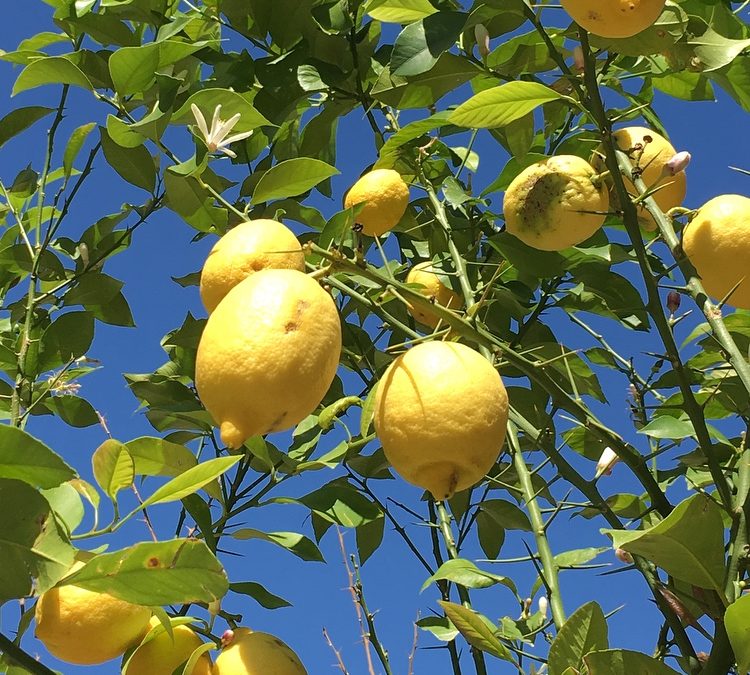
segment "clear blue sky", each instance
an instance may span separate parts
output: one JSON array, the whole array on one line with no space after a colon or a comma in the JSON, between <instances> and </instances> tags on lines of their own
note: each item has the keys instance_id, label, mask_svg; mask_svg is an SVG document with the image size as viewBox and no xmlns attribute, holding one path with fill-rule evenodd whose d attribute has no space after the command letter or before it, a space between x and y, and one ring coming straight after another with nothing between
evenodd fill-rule
<instances>
[{"instance_id":1,"label":"clear blue sky","mask_svg":"<svg viewBox=\"0 0 750 675\"><path fill-rule=\"evenodd\" d=\"M123 442L142 435L156 435L138 408L122 377L123 372L150 373L166 359L158 343L164 334L180 325L188 311L204 317L196 287L183 289L169 279L199 270L214 237L191 243L194 232L173 213L164 209L138 230L130 249L108 263L107 272L125 282L125 291L138 328L124 329L98 323L91 356L101 361L102 369L84 379L82 394L106 417L112 435ZM244 615L246 625L277 634L297 650L312 675L336 672L333 655L320 633L325 625L353 675L366 672L354 613L335 533L331 530L320 545L328 564L306 563L263 542L231 542L227 547L243 556L222 558L233 581L259 581L295 606L269 612L243 596L228 595L224 608ZM669 129L675 146L692 152L687 205L696 206L722 192L750 193L750 178L727 169L728 165L750 168L747 137L739 131L747 127L747 116L721 92L719 102L687 103L658 96L656 107ZM437 591L434 586L418 594L426 574L388 525L383 545L362 570L369 607L376 610L380 638L390 652L395 673L404 673L413 637L412 621L436 608ZM606 612L624 606L610 621L611 645L651 652L660 617L647 596L645 586L636 574L601 577L595 572L569 572L563 575L564 602L569 613L586 600L597 599ZM334 198L329 201L316 193L310 202L329 216L340 208L341 197L355 177L377 157L360 110L351 113L340 126L338 167L342 174L333 179ZM116 211L122 202L143 198L100 162L69 220L67 235L73 236L101 216ZM106 438L102 428L74 429L48 418L34 418L28 430L46 442L90 480L90 454ZM0 49L11 50L23 39L41 30L55 30L50 22L51 8L38 0L8 3L0 29ZM41 167L44 121L0 150L0 176L6 183L29 162ZM609 541L597 532L603 522L560 517L550 539L555 552L588 546L607 546ZM247 512L247 525L258 529L312 532L302 508L273 506ZM51 102L56 93L49 86L10 99L9 92L19 68L0 62L0 117L16 106ZM63 140L74 127L89 121L103 122L108 111L83 91L71 91L71 108L59 136ZM610 405L599 407L604 420L619 429L627 412L624 378L603 377ZM477 607L493 619L520 611L511 595L503 587L474 593ZM446 652L427 649L438 644L430 634L420 633L415 673L448 673ZM474 186L484 186L496 176L506 160L483 133L477 147L483 159ZM396 480L377 486L381 500L389 496L425 513L419 490ZM25 648L66 673L119 673L116 662L88 670L55 663L29 634L24 641ZM531 566L491 566L491 572L512 575L522 593L527 593L534 576ZM590 342L571 330L564 316L551 314L552 326L569 347L589 347ZM602 487L604 493L639 490L621 465ZM142 522L123 529L109 545L117 548L149 536ZM174 519L167 507L151 511L161 538L173 535ZM292 484L293 494L302 494L334 477L321 472ZM15 628L18 609L10 602L0 612L0 626L7 635ZM509 533L502 557L524 554L519 534ZM626 355L633 345L632 334L614 330L613 344ZM424 528L410 526L409 532L427 554L431 547ZM489 673L515 673L512 667L488 656ZM463 555L482 559L481 551L472 543ZM414 519L396 509L398 520L409 526ZM603 320L591 320L598 328L611 329L613 325ZM615 558L607 551L596 562L613 563ZM587 474L594 472L591 462L577 462ZM345 534L350 551L354 550L353 531ZM336 443L326 438L323 451ZM656 346L638 343L639 351ZM643 438L629 438L644 448ZM474 672L467 659L466 672Z\"/></svg>"}]
</instances>

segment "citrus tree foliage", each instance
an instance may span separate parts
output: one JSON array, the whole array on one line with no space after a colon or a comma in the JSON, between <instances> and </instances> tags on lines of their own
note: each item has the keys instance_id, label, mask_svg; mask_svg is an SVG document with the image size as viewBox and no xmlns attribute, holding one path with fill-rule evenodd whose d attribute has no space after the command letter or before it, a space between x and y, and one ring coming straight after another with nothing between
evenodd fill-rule
<instances>
[{"instance_id":1,"label":"citrus tree foliage","mask_svg":"<svg viewBox=\"0 0 750 675\"><path fill-rule=\"evenodd\" d=\"M0 295L0 407L7 422L0 431L0 602L27 598L19 626L3 626L2 663L7 672L51 672L28 654L33 598L61 581L76 556L145 512L158 519L162 503L175 503L194 536L98 552L69 581L134 602L174 608L206 620L201 631L214 642L234 620L217 602L230 591L251 596L270 609L287 604L258 583L228 578L222 565L221 540L268 540L308 562L322 559L316 542L340 528L354 528L359 562L365 563L387 535L402 540L403 564L422 566L426 577L421 639L445 651L444 673L538 672L544 662L550 675L749 671L750 610L746 601L750 456L744 433L750 420L750 313L708 299L679 242L690 211L661 212L641 175L637 153L617 152L610 130L631 121L667 136L669 124L652 105L656 91L684 100L711 100L718 88L750 111L750 28L739 16L744 3L721 0L671 0L655 25L630 39L604 39L581 31L560 8L520 0L203 0L45 0L58 31L28 36L0 58L16 67L16 106L0 120L0 145L19 134L47 134L45 156L24 158L0 188ZM319 408L286 437L253 437L236 453L225 449L193 386L196 350L205 319L190 315L162 339L166 362L154 372L123 375L154 430L152 437L108 439L90 455L96 485L82 481L71 456L34 438L35 417L52 414L75 428L100 423L94 407L78 393L78 381L96 366L87 357L97 327L133 325L125 286L109 272L114 255L126 256L135 233L161 211L172 210L198 238L224 233L243 219L267 217L293 222L305 246L307 266L331 292L341 313L344 343L338 375ZM373 391L381 373L404 346L427 339L459 339L495 361L508 388L511 409L506 446L485 481L443 503L413 493L408 515L383 497L383 480L393 477L372 429ZM534 251L504 230L501 194L524 168L552 154L590 158L598 144L613 196L604 229L576 247L557 252ZM663 624L649 655L623 650L599 603L567 604L563 570L580 568L612 548L642 582L643 612L660 613ZM357 142L374 167L396 169L412 187L409 208L393 232L377 241L355 228L357 207L339 210L344 195L332 193L341 119L358 120ZM71 222L69 212L92 169L105 162L137 196L112 214L103 208L96 222ZM430 260L463 303L459 310L433 305L405 280L409 266ZM548 538L563 513L598 522L601 548L553 548ZM253 512L269 502L308 510L310 529L306 534L253 529ZM477 558L498 559L505 539L524 538L535 583L523 588L511 577L518 567L496 567ZM596 462L607 447L639 489L632 494L613 494ZM382 672L403 672L378 639L376 621L358 593L373 658ZM479 160L496 146L510 158L492 183L477 191L471 181ZM78 119L71 134L59 131L74 87L88 92L91 117ZM604 414L613 373L629 384L630 415ZM237 116L232 142L198 126L193 106L208 120ZM407 313L408 301L439 316L429 333ZM492 617L472 610L472 598L503 592ZM640 229L635 202L645 205L658 227L653 233ZM428 545L415 546L414 518L429 526ZM47 105L24 105L24 93L42 86ZM136 485L141 491L136 509L120 509L122 497ZM308 472L317 487L301 495L294 485ZM612 346L626 330L633 347L624 355ZM196 287L198 272L175 280Z\"/></svg>"}]
</instances>

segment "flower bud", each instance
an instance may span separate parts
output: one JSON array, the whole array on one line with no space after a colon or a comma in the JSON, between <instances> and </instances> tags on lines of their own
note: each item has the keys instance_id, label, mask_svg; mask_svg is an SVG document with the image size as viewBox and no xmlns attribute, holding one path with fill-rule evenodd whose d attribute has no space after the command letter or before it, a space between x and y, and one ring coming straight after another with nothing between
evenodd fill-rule
<instances>
[{"instance_id":1,"label":"flower bud","mask_svg":"<svg viewBox=\"0 0 750 675\"><path fill-rule=\"evenodd\" d=\"M685 170L691 161L691 154L686 151L682 151L675 154L663 167L663 174L667 176L673 176Z\"/></svg>"},{"instance_id":2,"label":"flower bud","mask_svg":"<svg viewBox=\"0 0 750 675\"><path fill-rule=\"evenodd\" d=\"M585 65L584 55L581 46L576 46L573 51L574 69L578 72L583 72Z\"/></svg>"},{"instance_id":3,"label":"flower bud","mask_svg":"<svg viewBox=\"0 0 750 675\"><path fill-rule=\"evenodd\" d=\"M615 555L620 562L627 564L633 564L634 560L631 554L627 551L621 548L617 548L615 551Z\"/></svg>"},{"instance_id":4,"label":"flower bud","mask_svg":"<svg viewBox=\"0 0 750 675\"><path fill-rule=\"evenodd\" d=\"M474 34L480 56L484 59L490 52L490 37L486 27L481 23L474 26Z\"/></svg>"},{"instance_id":5,"label":"flower bud","mask_svg":"<svg viewBox=\"0 0 750 675\"><path fill-rule=\"evenodd\" d=\"M667 296L667 308L672 315L679 309L681 302L681 297L679 293L675 291L670 291Z\"/></svg>"},{"instance_id":6,"label":"flower bud","mask_svg":"<svg viewBox=\"0 0 750 675\"><path fill-rule=\"evenodd\" d=\"M221 647L224 648L231 644L234 639L234 630L228 629L221 635Z\"/></svg>"},{"instance_id":7,"label":"flower bud","mask_svg":"<svg viewBox=\"0 0 750 675\"><path fill-rule=\"evenodd\" d=\"M602 453L597 463L595 478L599 478L602 475L611 475L613 467L619 460L618 455L610 447L606 447Z\"/></svg>"},{"instance_id":8,"label":"flower bud","mask_svg":"<svg viewBox=\"0 0 750 675\"><path fill-rule=\"evenodd\" d=\"M538 608L543 618L547 619L549 604L548 600L546 596L541 596L538 601Z\"/></svg>"}]
</instances>

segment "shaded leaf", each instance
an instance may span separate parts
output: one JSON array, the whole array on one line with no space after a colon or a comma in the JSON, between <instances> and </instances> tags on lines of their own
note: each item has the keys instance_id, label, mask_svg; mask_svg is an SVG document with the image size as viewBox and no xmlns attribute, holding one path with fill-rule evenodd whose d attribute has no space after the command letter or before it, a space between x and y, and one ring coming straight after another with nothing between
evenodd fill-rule
<instances>
[{"instance_id":1,"label":"shaded leaf","mask_svg":"<svg viewBox=\"0 0 750 675\"><path fill-rule=\"evenodd\" d=\"M76 477L75 471L63 461L63 459L44 444L26 432L13 426L5 425L0 425L0 477L20 480L38 488L52 488Z\"/></svg>"}]
</instances>

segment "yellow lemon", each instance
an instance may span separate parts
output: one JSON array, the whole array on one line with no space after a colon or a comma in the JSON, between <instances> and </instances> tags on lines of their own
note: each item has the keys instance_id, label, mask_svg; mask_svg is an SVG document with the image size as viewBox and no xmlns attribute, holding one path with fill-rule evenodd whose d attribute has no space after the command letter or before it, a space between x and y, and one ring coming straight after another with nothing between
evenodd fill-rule
<instances>
[{"instance_id":1,"label":"yellow lemon","mask_svg":"<svg viewBox=\"0 0 750 675\"><path fill-rule=\"evenodd\" d=\"M443 284L430 262L424 262L416 265L409 272L406 279L407 283L419 284L423 287L417 290L434 303L448 308L455 309L461 305L461 296ZM437 315L427 310L408 304L407 309L414 318L421 323L434 328L438 325L439 319Z\"/></svg>"},{"instance_id":2,"label":"yellow lemon","mask_svg":"<svg viewBox=\"0 0 750 675\"><path fill-rule=\"evenodd\" d=\"M595 179L596 171L590 164L580 157L569 155L551 157L531 165L521 172L507 188L504 199L504 212L507 230L529 246L540 250L557 251L579 244L593 235L603 225L609 206L608 192L602 181Z\"/></svg>"},{"instance_id":3,"label":"yellow lemon","mask_svg":"<svg viewBox=\"0 0 750 675\"><path fill-rule=\"evenodd\" d=\"M666 0L561 0L562 7L566 10L576 23L589 32L605 37L614 38L626 38L637 34L654 24L665 7Z\"/></svg>"},{"instance_id":4,"label":"yellow lemon","mask_svg":"<svg viewBox=\"0 0 750 675\"><path fill-rule=\"evenodd\" d=\"M341 324L335 303L314 278L296 270L266 269L252 275L232 289L208 319L197 350L195 383L201 400L219 426L223 443L232 448L239 448L249 436L280 431L292 427L312 412L321 402L335 375L341 351Z\"/></svg>"},{"instance_id":5,"label":"yellow lemon","mask_svg":"<svg viewBox=\"0 0 750 675\"><path fill-rule=\"evenodd\" d=\"M400 221L406 210L409 200L409 190L399 173L391 169L376 169L365 174L354 184L346 195L344 204L346 209L361 203L366 204L357 217L357 223L361 225L363 233L370 236L378 236L393 228Z\"/></svg>"},{"instance_id":6,"label":"yellow lemon","mask_svg":"<svg viewBox=\"0 0 750 675\"><path fill-rule=\"evenodd\" d=\"M211 313L227 293L241 281L253 273L266 268L283 268L304 271L305 267L304 255L299 242L291 230L281 223L270 219L258 219L238 224L218 240L211 250L202 270L200 282L200 295L206 310Z\"/></svg>"},{"instance_id":7,"label":"yellow lemon","mask_svg":"<svg viewBox=\"0 0 750 675\"><path fill-rule=\"evenodd\" d=\"M431 492L435 499L445 499L481 480L497 459L505 438L508 413L508 397L502 381L496 369L477 352L463 344L433 341L419 344L401 355L390 364L379 383L375 400L374 425L386 456L393 467L404 479Z\"/></svg>"},{"instance_id":8,"label":"yellow lemon","mask_svg":"<svg viewBox=\"0 0 750 675\"><path fill-rule=\"evenodd\" d=\"M307 675L307 671L300 660L291 648L278 638L267 633L252 631L247 628L238 628L233 631L233 636L218 656L214 668L214 675Z\"/></svg>"},{"instance_id":9,"label":"yellow lemon","mask_svg":"<svg viewBox=\"0 0 750 675\"><path fill-rule=\"evenodd\" d=\"M649 189L660 188L652 195L660 209L666 213L670 209L681 205L685 198L687 190L687 181L685 172L681 171L673 176L664 173L664 167L677 152L667 139L650 129L642 127L630 127L617 130L612 136L619 149L628 154L636 170L640 171L642 179ZM648 231L654 231L657 226L655 221L644 205L638 204L638 215L641 226ZM604 171L603 146L599 146L592 160L592 165L599 171ZM637 194L631 182L626 178L626 184L633 195ZM615 200L614 192L611 197Z\"/></svg>"},{"instance_id":10,"label":"yellow lemon","mask_svg":"<svg viewBox=\"0 0 750 675\"><path fill-rule=\"evenodd\" d=\"M129 647L140 640L146 632L151 614L150 608L121 600L106 593L94 592L69 584L52 588L41 595L35 607L36 628L35 635L53 656L67 663L85 665L99 664L121 656ZM71 573L82 567L83 563L74 564Z\"/></svg>"},{"instance_id":11,"label":"yellow lemon","mask_svg":"<svg viewBox=\"0 0 750 675\"><path fill-rule=\"evenodd\" d=\"M149 625L151 629L157 628L156 636L140 645L133 654L128 664L127 675L172 675L176 669L187 661L195 650L204 643L193 630L186 625L173 626L173 637L162 627L158 618L152 617ZM191 672L191 675L212 675L212 664L207 654L202 654Z\"/></svg>"},{"instance_id":12,"label":"yellow lemon","mask_svg":"<svg viewBox=\"0 0 750 675\"><path fill-rule=\"evenodd\" d=\"M741 309L750 309L750 268L748 264L750 257L750 199L741 195L728 194L716 197L705 204L686 228L683 239L683 249L700 276L707 292L719 301L727 296L738 283L739 285L727 300L728 304Z\"/></svg>"}]
</instances>

